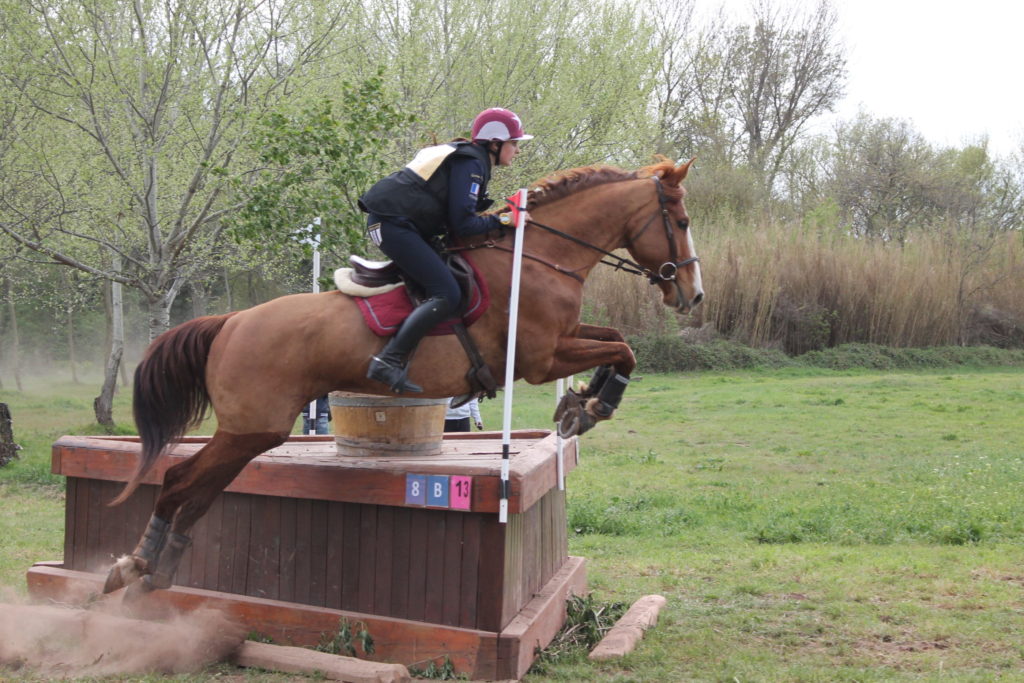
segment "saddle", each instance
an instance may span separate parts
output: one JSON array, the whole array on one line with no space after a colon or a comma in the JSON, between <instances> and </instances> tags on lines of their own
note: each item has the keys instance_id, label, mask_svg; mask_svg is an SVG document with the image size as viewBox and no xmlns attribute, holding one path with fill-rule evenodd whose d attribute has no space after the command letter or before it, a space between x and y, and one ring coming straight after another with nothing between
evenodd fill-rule
<instances>
[{"instance_id":1,"label":"saddle","mask_svg":"<svg viewBox=\"0 0 1024 683\"><path fill-rule=\"evenodd\" d=\"M426 298L422 290L412 282L404 280L402 272L393 261L372 261L352 254L349 258L350 268L342 268L335 272L335 281L340 291L355 297L368 326L379 336L389 336L395 333L413 307ZM470 359L471 367L466 376L471 388L471 392L459 397L451 404L456 407L474 398L496 397L497 384L466 328L482 316L489 304L489 294L486 283L475 267L464 254L446 253L443 258L459 285L462 296L455 318L437 327L428 334L435 335L455 333Z\"/></svg>"}]
</instances>

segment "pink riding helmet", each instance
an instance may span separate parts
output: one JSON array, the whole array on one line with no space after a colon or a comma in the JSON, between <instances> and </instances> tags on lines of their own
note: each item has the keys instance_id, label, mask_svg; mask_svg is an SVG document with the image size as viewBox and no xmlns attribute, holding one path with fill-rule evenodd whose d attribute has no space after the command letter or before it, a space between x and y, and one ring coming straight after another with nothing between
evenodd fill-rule
<instances>
[{"instance_id":1,"label":"pink riding helmet","mask_svg":"<svg viewBox=\"0 0 1024 683\"><path fill-rule=\"evenodd\" d=\"M501 141L516 141L533 139L532 135L525 134L520 118L512 111L502 108L490 108L479 113L473 121L471 139L475 141L481 140L486 141L496 140Z\"/></svg>"}]
</instances>

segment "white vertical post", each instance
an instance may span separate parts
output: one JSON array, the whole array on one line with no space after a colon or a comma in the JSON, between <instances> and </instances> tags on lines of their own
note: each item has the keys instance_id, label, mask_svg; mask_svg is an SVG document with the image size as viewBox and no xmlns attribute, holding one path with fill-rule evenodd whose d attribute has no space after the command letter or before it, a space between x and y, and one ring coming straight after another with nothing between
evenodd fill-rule
<instances>
[{"instance_id":1,"label":"white vertical post","mask_svg":"<svg viewBox=\"0 0 1024 683\"><path fill-rule=\"evenodd\" d=\"M321 218L317 216L307 228L310 235L308 239L313 248L312 291L314 294L319 293L320 261L320 254L319 250L320 240L320 235L318 229L321 223ZM309 424L309 434L316 435L317 412L316 403L316 398L308 405L308 413L310 417Z\"/></svg>"},{"instance_id":2,"label":"white vertical post","mask_svg":"<svg viewBox=\"0 0 1024 683\"><path fill-rule=\"evenodd\" d=\"M581 439L577 436L575 440L574 446L575 456L575 464L579 464L579 454L581 446ZM571 375L566 378L566 390L574 388L575 377L574 375Z\"/></svg>"},{"instance_id":3,"label":"white vertical post","mask_svg":"<svg viewBox=\"0 0 1024 683\"><path fill-rule=\"evenodd\" d=\"M564 479L564 440L559 433L557 423L556 426L556 458L557 486L560 491L565 490ZM555 400L556 408L564 394L566 382L564 378L556 379Z\"/></svg>"},{"instance_id":4,"label":"white vertical post","mask_svg":"<svg viewBox=\"0 0 1024 683\"><path fill-rule=\"evenodd\" d=\"M513 261L509 308L508 336L504 388L503 428L502 433L502 456L500 490L499 523L508 523L509 475L511 428L511 418L513 391L515 358L522 256L525 227L526 189L521 189L511 198L514 203L517 220L513 254Z\"/></svg>"}]
</instances>

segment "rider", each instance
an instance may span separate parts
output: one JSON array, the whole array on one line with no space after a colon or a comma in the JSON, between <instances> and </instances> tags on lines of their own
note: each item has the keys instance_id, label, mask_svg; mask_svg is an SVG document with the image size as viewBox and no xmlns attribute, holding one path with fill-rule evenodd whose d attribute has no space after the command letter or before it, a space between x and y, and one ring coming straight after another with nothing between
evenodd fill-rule
<instances>
[{"instance_id":1,"label":"rider","mask_svg":"<svg viewBox=\"0 0 1024 683\"><path fill-rule=\"evenodd\" d=\"M430 242L447 234L455 237L484 233L512 223L510 214L478 215L494 203L486 197L492 166L509 166L519 151L519 142L534 137L525 134L519 116L504 108L489 108L477 115L472 124L471 140L461 139L423 149L402 169L377 182L360 199L360 206L367 214L368 233L372 241L412 280L424 290L427 298L416 307L380 353L371 358L367 377L385 384L395 392L422 392L422 387L407 381L407 362L421 339L434 327L452 316L460 303L461 291L454 277Z\"/></svg>"}]
</instances>

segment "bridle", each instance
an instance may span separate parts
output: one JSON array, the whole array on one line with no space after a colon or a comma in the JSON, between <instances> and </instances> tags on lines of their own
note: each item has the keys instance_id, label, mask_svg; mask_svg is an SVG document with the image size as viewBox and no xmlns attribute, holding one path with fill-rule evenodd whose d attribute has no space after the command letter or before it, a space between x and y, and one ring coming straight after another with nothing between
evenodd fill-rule
<instances>
[{"instance_id":1,"label":"bridle","mask_svg":"<svg viewBox=\"0 0 1024 683\"><path fill-rule=\"evenodd\" d=\"M674 238L673 222L668 209L668 202L660 178L652 176L657 191L659 209L644 225L638 232L627 240L627 247L635 242L653 223L660 215L669 247L669 259L654 271L630 259L622 257L586 241L552 227L530 219L528 223L561 238L600 253L605 257L599 262L628 273L646 277L652 286L664 282L672 282L677 291L678 296L677 301L684 301L684 296L676 276L679 269L700 261L696 255L678 262L678 254ZM491 239L471 245L448 246L446 250L450 252L471 250L484 247L498 249L511 252L512 249L499 244ZM539 257L524 252L523 257L531 259L549 267L582 283L584 279L579 274ZM688 221L679 220L674 223L683 232L688 231ZM510 207L525 211L528 207L516 207L509 201Z\"/></svg>"},{"instance_id":2,"label":"bridle","mask_svg":"<svg viewBox=\"0 0 1024 683\"><path fill-rule=\"evenodd\" d=\"M659 203L659 209L636 234L630 237L627 242L627 247L635 242L654 222L660 215L669 247L669 260L664 263L655 271L645 267L634 261L617 255L574 236L530 219L529 223L548 232L600 253L605 257L599 262L622 271L646 277L653 286L664 281L673 282L676 288L680 288L676 276L679 269L700 261L696 255L678 262L678 254L674 237L673 223L667 206L668 202L660 178L653 175ZM683 232L688 231L688 220L679 220L674 223ZM519 209L524 211L526 206Z\"/></svg>"}]
</instances>

